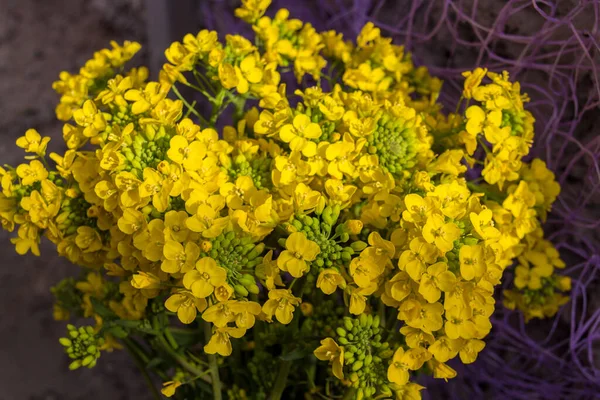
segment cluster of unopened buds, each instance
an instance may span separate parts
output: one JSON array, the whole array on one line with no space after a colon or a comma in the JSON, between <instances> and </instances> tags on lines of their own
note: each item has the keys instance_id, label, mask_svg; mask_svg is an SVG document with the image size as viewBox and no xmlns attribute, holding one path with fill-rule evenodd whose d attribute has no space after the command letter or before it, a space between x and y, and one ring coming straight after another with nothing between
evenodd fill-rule
<instances>
[{"instance_id":1,"label":"cluster of unopened buds","mask_svg":"<svg viewBox=\"0 0 600 400\"><path fill-rule=\"evenodd\" d=\"M255 40L228 34L223 42L207 29L170 45L158 82L148 82L147 68L124 68L141 46L130 42L97 52L75 75L63 72L53 88L62 96L55 113L63 122L64 153L45 155L49 139L30 129L17 142L29 160L18 166L1 168L0 218L19 254L38 254L42 236L55 243L59 255L84 268L84 275L66 280L54 288L56 318L93 317L96 325L77 329L70 325L68 338L60 339L72 359L71 368L92 367L102 351L126 346L140 363L164 381L163 395L196 398L203 389L219 398L225 381L229 398L280 398L284 392L298 390L325 398L418 398L423 387L413 381L417 371L448 380L457 374L446 362L458 356L463 363L472 363L484 348L496 302L493 295L508 268L515 281L505 293L504 305L522 311L527 319L552 315L569 299L570 279L556 272L565 265L552 243L544 239L541 225L561 189L542 160L523 161L534 139L533 116L523 107L528 99L506 73L496 74L480 68L465 73L464 92L456 113L444 114L437 100L442 82L412 63L410 55L368 22L353 43L334 31L320 32L281 9L271 18L264 15L270 0L245 0L235 13L253 27ZM195 89L210 105L208 112L198 107L195 98L182 97L179 87ZM290 376L305 384L287 388ZM306 368L291 361L302 358L308 360ZM248 366L248 376L237 376Z\"/></svg>"}]
</instances>

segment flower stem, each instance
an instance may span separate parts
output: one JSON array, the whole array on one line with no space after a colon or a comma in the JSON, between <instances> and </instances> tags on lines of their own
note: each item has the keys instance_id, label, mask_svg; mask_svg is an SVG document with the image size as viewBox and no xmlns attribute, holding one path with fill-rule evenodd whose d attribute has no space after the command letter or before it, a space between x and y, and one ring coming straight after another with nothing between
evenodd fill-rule
<instances>
[{"instance_id":1,"label":"flower stem","mask_svg":"<svg viewBox=\"0 0 600 400\"><path fill-rule=\"evenodd\" d=\"M279 363L279 371L270 396L268 400L277 400L281 399L281 397L287 385L287 377L288 377L291 365L291 361L284 360Z\"/></svg>"},{"instance_id":2,"label":"flower stem","mask_svg":"<svg viewBox=\"0 0 600 400\"><path fill-rule=\"evenodd\" d=\"M158 400L162 399L162 397L151 378L141 358L138 354L134 345L130 341L130 340L126 338L122 340L125 347L130 354L134 361L136 365L142 374L146 382L150 388L152 393L153 397Z\"/></svg>"},{"instance_id":3,"label":"flower stem","mask_svg":"<svg viewBox=\"0 0 600 400\"><path fill-rule=\"evenodd\" d=\"M210 373L212 378L213 396L214 400L222 400L221 387L221 382L219 376L219 371L215 354L208 354L209 365ZM211 328L211 324L208 322L204 322L204 330L206 343L208 343L212 335Z\"/></svg>"},{"instance_id":4,"label":"flower stem","mask_svg":"<svg viewBox=\"0 0 600 400\"><path fill-rule=\"evenodd\" d=\"M343 400L348 400L353 399L356 392L356 389L354 388L349 388L345 394L343 398Z\"/></svg>"}]
</instances>

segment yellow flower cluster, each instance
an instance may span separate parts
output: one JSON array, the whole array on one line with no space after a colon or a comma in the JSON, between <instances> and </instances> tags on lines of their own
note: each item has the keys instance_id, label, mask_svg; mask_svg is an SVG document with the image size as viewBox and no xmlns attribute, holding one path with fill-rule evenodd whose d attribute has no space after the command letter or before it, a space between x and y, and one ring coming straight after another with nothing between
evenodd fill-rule
<instances>
[{"instance_id":1,"label":"yellow flower cluster","mask_svg":"<svg viewBox=\"0 0 600 400\"><path fill-rule=\"evenodd\" d=\"M150 299L164 298L164 307L186 325L200 319L210 325L210 338L203 347L207 354L231 355L232 339L242 337L259 322L288 324L301 316L295 310L310 296L335 296L347 307L348 315L360 316L363 332L386 328L403 336L369 366L346 346L326 337L314 355L333 364L333 372L343 386L357 387L357 398L394 393L399 398L417 398L422 387L410 382L410 372L427 368L436 378L449 379L457 373L445 363L458 355L463 363L472 363L483 348L495 302L492 295L505 269L518 259L514 291L506 292L507 305L524 310L527 318L553 314L567 298L553 291L569 291L570 280L554 276L554 268L565 267L556 250L542 236L539 219L544 219L560 189L542 161L521 162L533 139L533 118L524 108L518 83L509 82L507 74L493 74L481 69L466 74L464 98L480 103L467 108L464 116L441 117L436 99L442 83L413 65L409 55L368 22L354 45L333 31L320 33L282 9L272 18L264 16L269 0L246 0L236 14L251 24L257 36L255 44L240 35L227 35L223 44L215 32L204 30L169 46L159 82L148 82L145 67L123 73L122 66L140 48L136 42L97 52L76 76L63 73L54 87L62 97L56 115L65 122L62 135L68 149L63 155L52 153L53 169L46 162L47 139L30 129L16 144L31 154L29 163L1 170L0 216L5 230L18 230L13 242L19 254L38 253L42 234L56 244L59 254L93 271L78 286L85 316L97 317L92 300L102 302L123 321L145 319ZM187 85L206 96L214 111L206 118L178 92L176 85ZM317 84L295 92L298 102L281 82L280 71L291 65L299 83L308 74ZM486 151L481 183L469 181L463 176L478 144ZM225 108L234 107L234 125L217 132L216 124ZM386 327L371 315L391 314L393 326ZM118 278L118 293L108 290L105 275ZM257 100L259 108L245 107L246 100ZM492 83L480 86L486 72ZM169 395L179 386L168 383ZM389 381L380 385L379 374Z\"/></svg>"}]
</instances>

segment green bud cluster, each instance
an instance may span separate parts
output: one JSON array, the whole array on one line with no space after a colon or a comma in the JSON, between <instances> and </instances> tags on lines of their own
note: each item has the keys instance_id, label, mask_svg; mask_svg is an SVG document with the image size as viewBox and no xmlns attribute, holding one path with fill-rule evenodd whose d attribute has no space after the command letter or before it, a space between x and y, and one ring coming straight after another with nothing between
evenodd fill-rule
<instances>
[{"instance_id":1,"label":"green bud cluster","mask_svg":"<svg viewBox=\"0 0 600 400\"><path fill-rule=\"evenodd\" d=\"M323 121L321 126L322 132L321 136L316 140L319 142L326 141L333 142L333 135L335 132L336 128L336 124L333 122L327 121ZM313 116L312 120L312 122L316 122L318 123L320 121L315 121L315 119ZM318 119L323 120L322 116Z\"/></svg>"},{"instance_id":2,"label":"green bud cluster","mask_svg":"<svg viewBox=\"0 0 600 400\"><path fill-rule=\"evenodd\" d=\"M212 247L209 251L201 253L201 256L213 258L219 265L227 270L228 280L238 295L245 297L250 293L259 294L259 289L253 275L253 271L257 265L262 262L261 256L265 247L264 243L254 243L251 237L246 235L239 237L234 231L220 234L211 243Z\"/></svg>"},{"instance_id":3,"label":"green bud cluster","mask_svg":"<svg viewBox=\"0 0 600 400\"><path fill-rule=\"evenodd\" d=\"M100 348L104 343L104 339L96 335L92 326L84 326L77 328L71 324L67 325L68 333L68 337L64 337L59 339L60 344L64 346L66 352L69 357L74 360L69 364L69 369L74 370L81 367L86 367L91 368L95 366L98 358L100 357Z\"/></svg>"},{"instance_id":4,"label":"green bud cluster","mask_svg":"<svg viewBox=\"0 0 600 400\"><path fill-rule=\"evenodd\" d=\"M255 385L253 388L253 398L258 399L266 399L268 394L271 390L273 383L275 382L279 366L276 358L271 354L269 352L256 349L252 358L247 364L247 368Z\"/></svg>"},{"instance_id":5,"label":"green bud cluster","mask_svg":"<svg viewBox=\"0 0 600 400\"><path fill-rule=\"evenodd\" d=\"M546 304L548 298L553 298L556 292L560 292L561 291L557 283L557 280L555 276L548 277L541 277L541 289L534 290L527 288L521 289L526 306L527 305L538 306L542 306Z\"/></svg>"},{"instance_id":6,"label":"green bud cluster","mask_svg":"<svg viewBox=\"0 0 600 400\"><path fill-rule=\"evenodd\" d=\"M357 389L356 399L374 398L376 393L385 394L391 394L387 378L387 364L385 360L391 357L393 353L389 343L383 340L383 330L379 316L362 314L359 318L354 319L347 317L343 317L343 325L336 329L337 342L344 347L344 368L347 372L352 386Z\"/></svg>"},{"instance_id":7,"label":"green bud cluster","mask_svg":"<svg viewBox=\"0 0 600 400\"><path fill-rule=\"evenodd\" d=\"M245 389L241 388L236 384L234 384L231 388L227 389L227 398L230 400L247 400L248 398L247 394Z\"/></svg>"},{"instance_id":8,"label":"green bud cluster","mask_svg":"<svg viewBox=\"0 0 600 400\"><path fill-rule=\"evenodd\" d=\"M345 312L345 308L336 304L337 303L333 300L328 299L318 302L318 307L314 307L313 314L303 322L301 329L307 336L332 337L335 333L335 327L341 324L341 319Z\"/></svg>"},{"instance_id":9,"label":"green bud cluster","mask_svg":"<svg viewBox=\"0 0 600 400\"><path fill-rule=\"evenodd\" d=\"M355 251L351 246L343 245L351 239L343 224L334 225L338 222L340 211L338 206L332 207L328 206L323 209L321 214L314 217L306 215L299 215L292 219L291 223L297 231L304 233L308 239L317 243L320 248L320 252L312 264L311 273L308 277L309 282L313 282L320 272L326 268L338 268L350 262L351 258ZM283 239L280 244L285 246L285 239ZM335 233L332 237L332 229Z\"/></svg>"},{"instance_id":10,"label":"green bud cluster","mask_svg":"<svg viewBox=\"0 0 600 400\"><path fill-rule=\"evenodd\" d=\"M150 220L155 219L163 219L164 221L164 216L167 212L172 211L185 211L185 201L179 196L176 197L169 197L168 201L169 203L167 209L163 212L158 211L151 203L142 208L142 212L146 215L150 217Z\"/></svg>"},{"instance_id":11,"label":"green bud cluster","mask_svg":"<svg viewBox=\"0 0 600 400\"><path fill-rule=\"evenodd\" d=\"M252 179L254 184L257 189L268 189L272 188L271 171L272 158L265 154L263 156L250 160L242 155L234 157L232 165L227 171L232 181L234 181L241 176L248 176Z\"/></svg>"},{"instance_id":12,"label":"green bud cluster","mask_svg":"<svg viewBox=\"0 0 600 400\"><path fill-rule=\"evenodd\" d=\"M368 144L368 151L372 154L378 154L380 165L394 176L399 177L401 172L406 169L413 167L415 163L416 151L415 140L416 142L416 133L414 128L405 126L405 122L401 119L396 118L384 113L378 121L377 125L373 133L367 137Z\"/></svg>"},{"instance_id":13,"label":"green bud cluster","mask_svg":"<svg viewBox=\"0 0 600 400\"><path fill-rule=\"evenodd\" d=\"M128 104L126 107L120 106L118 107L118 111L114 109L111 112L111 122L113 126L116 125L123 127L127 126L131 122L137 123L137 119L131 111L132 104ZM107 129L110 133L111 130ZM109 124L109 128L111 128Z\"/></svg>"},{"instance_id":14,"label":"green bud cluster","mask_svg":"<svg viewBox=\"0 0 600 400\"><path fill-rule=\"evenodd\" d=\"M445 261L448 266L448 270L458 276L460 273L460 262L459 258L460 250L464 245L468 245L473 246L479 244L480 240L474 237L462 237L462 238L453 242L453 249L445 254Z\"/></svg>"},{"instance_id":15,"label":"green bud cluster","mask_svg":"<svg viewBox=\"0 0 600 400\"><path fill-rule=\"evenodd\" d=\"M123 150L123 154L127 161L123 169L136 174L141 180L143 177L143 170L147 167L152 168L156 168L158 164L166 159L166 154L170 146L170 137L162 135L160 136L157 135L154 140L148 141L141 135L137 135L134 139L131 147L128 147Z\"/></svg>"},{"instance_id":16,"label":"green bud cluster","mask_svg":"<svg viewBox=\"0 0 600 400\"><path fill-rule=\"evenodd\" d=\"M523 134L524 130L524 124L526 115L523 110L517 113L513 111L503 110L502 113L502 117L501 128L508 126L512 127L511 128L511 135Z\"/></svg>"},{"instance_id":17,"label":"green bud cluster","mask_svg":"<svg viewBox=\"0 0 600 400\"><path fill-rule=\"evenodd\" d=\"M12 188L13 193L16 198L17 204L20 212L25 213L28 212L21 207L21 199L25 197L29 197L33 191L41 191L41 182L36 181L32 185L28 186L22 185L18 183L15 183Z\"/></svg>"},{"instance_id":18,"label":"green bud cluster","mask_svg":"<svg viewBox=\"0 0 600 400\"><path fill-rule=\"evenodd\" d=\"M57 218L58 226L59 230L67 236L76 233L78 227L83 226L88 226L94 228L98 227L97 226L96 218L89 217L87 213L91 205L82 196L75 198L66 198L62 203L60 212Z\"/></svg>"}]
</instances>

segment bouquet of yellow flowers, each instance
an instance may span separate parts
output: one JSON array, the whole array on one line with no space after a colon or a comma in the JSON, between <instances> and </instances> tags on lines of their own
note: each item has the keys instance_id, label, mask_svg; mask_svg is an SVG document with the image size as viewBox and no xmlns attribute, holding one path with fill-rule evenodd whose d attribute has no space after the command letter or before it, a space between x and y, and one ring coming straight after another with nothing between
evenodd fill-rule
<instances>
[{"instance_id":1,"label":"bouquet of yellow flowers","mask_svg":"<svg viewBox=\"0 0 600 400\"><path fill-rule=\"evenodd\" d=\"M141 46L130 42L97 52L75 76L64 71L53 87L62 96L55 115L65 123L62 134L67 151L46 155L49 139L30 129L16 143L29 154L24 165L1 168L0 218L18 252L38 254L42 235L54 243L59 254L83 268L83 273L54 286L56 320L92 318L95 325L68 328L68 335L60 341L71 359L70 368L93 367L103 352L126 347L148 378L155 396L161 398L151 379L162 379L162 395L177 398L281 399L417 399L424 387L415 382L419 373L448 380L457 374L446 362L459 356L461 363L473 363L484 347L495 305L494 293L506 269L516 265L514 281L504 289L505 306L522 310L526 319L552 316L567 299L571 281L554 270L566 266L540 227L561 189L542 160L523 161L534 139L532 115L523 107L528 98L508 76L478 68L465 74L464 93L454 113L442 113L438 98L442 84L369 22L353 43L334 31L320 32L281 9L271 18L264 15L270 0L245 0L235 14L253 27L254 41L232 34L220 42L215 32L205 30L170 45L158 82L147 82L147 68L123 68ZM195 94L181 95L183 86Z\"/></svg>"}]
</instances>

